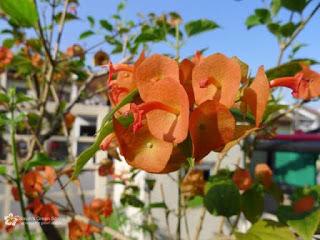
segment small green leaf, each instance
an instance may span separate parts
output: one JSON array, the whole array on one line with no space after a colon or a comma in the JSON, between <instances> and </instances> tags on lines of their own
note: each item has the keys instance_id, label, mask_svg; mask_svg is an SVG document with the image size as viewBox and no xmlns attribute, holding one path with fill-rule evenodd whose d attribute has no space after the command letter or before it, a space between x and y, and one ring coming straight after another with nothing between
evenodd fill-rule
<instances>
[{"instance_id":1,"label":"small green leaf","mask_svg":"<svg viewBox=\"0 0 320 240\"><path fill-rule=\"evenodd\" d=\"M8 39L4 39L3 42L3 47L10 48L12 48L15 43L15 39L11 38L6 38Z\"/></svg>"},{"instance_id":2,"label":"small green leaf","mask_svg":"<svg viewBox=\"0 0 320 240\"><path fill-rule=\"evenodd\" d=\"M135 40L136 43L154 42L158 42L164 40L166 36L165 37L165 33L162 29L146 26L145 25L142 29L141 33L139 34Z\"/></svg>"},{"instance_id":3,"label":"small green leaf","mask_svg":"<svg viewBox=\"0 0 320 240\"><path fill-rule=\"evenodd\" d=\"M314 235L317 230L318 226L320 222L320 210L319 210L312 212L303 218L299 219L288 220L287 223L287 224L295 230L298 234L300 236L305 240L312 240L312 236Z\"/></svg>"},{"instance_id":4,"label":"small green leaf","mask_svg":"<svg viewBox=\"0 0 320 240\"><path fill-rule=\"evenodd\" d=\"M190 208L195 208L203 206L203 197L198 195L192 198L187 201L187 207Z\"/></svg>"},{"instance_id":5,"label":"small green leaf","mask_svg":"<svg viewBox=\"0 0 320 240\"><path fill-rule=\"evenodd\" d=\"M44 153L41 153L37 152L33 157L32 159L24 163L23 167L26 171L29 170L34 167L39 166L45 166L60 167L63 163L62 161L58 161L53 159L49 157Z\"/></svg>"},{"instance_id":6,"label":"small green leaf","mask_svg":"<svg viewBox=\"0 0 320 240\"><path fill-rule=\"evenodd\" d=\"M165 202L153 202L155 203L150 203L150 205L148 206L150 209L155 208L167 208L167 206Z\"/></svg>"},{"instance_id":7,"label":"small green leaf","mask_svg":"<svg viewBox=\"0 0 320 240\"><path fill-rule=\"evenodd\" d=\"M0 3L0 7L5 13L9 15L12 21L16 24L23 27L35 27L37 26L38 16L36 8L33 0L1 0Z\"/></svg>"},{"instance_id":8,"label":"small green leaf","mask_svg":"<svg viewBox=\"0 0 320 240\"><path fill-rule=\"evenodd\" d=\"M6 173L7 169L5 165L0 165L0 175L5 175Z\"/></svg>"},{"instance_id":9,"label":"small green leaf","mask_svg":"<svg viewBox=\"0 0 320 240\"><path fill-rule=\"evenodd\" d=\"M77 20L78 18L77 16L71 13L66 13L65 18L65 22L71 21L73 20ZM62 12L58 12L60 13L57 13L55 17L55 20L58 24L60 21L62 16Z\"/></svg>"},{"instance_id":10,"label":"small green leaf","mask_svg":"<svg viewBox=\"0 0 320 240\"><path fill-rule=\"evenodd\" d=\"M255 15L258 16L259 20L261 24L265 24L269 22L270 22L271 18L271 15L269 10L268 9L260 8L255 10Z\"/></svg>"},{"instance_id":11,"label":"small green leaf","mask_svg":"<svg viewBox=\"0 0 320 240\"><path fill-rule=\"evenodd\" d=\"M280 27L280 31L282 35L282 36L287 37L293 36L292 35L296 29L298 25L295 24L291 22L290 22L286 24L285 24Z\"/></svg>"},{"instance_id":12,"label":"small green leaf","mask_svg":"<svg viewBox=\"0 0 320 240\"><path fill-rule=\"evenodd\" d=\"M277 36L281 35L280 34L280 25L277 23L269 23L267 26L268 30L273 34Z\"/></svg>"},{"instance_id":13,"label":"small green leaf","mask_svg":"<svg viewBox=\"0 0 320 240\"><path fill-rule=\"evenodd\" d=\"M245 24L247 27L247 29L251 29L253 27L261 24L260 21L259 17L256 15L251 15L246 19Z\"/></svg>"},{"instance_id":14,"label":"small green leaf","mask_svg":"<svg viewBox=\"0 0 320 240\"><path fill-rule=\"evenodd\" d=\"M195 20L187 22L185 25L185 30L187 34L190 37L199 34L203 32L214 30L214 29L219 28L219 25L213 21L208 19L198 19L200 20Z\"/></svg>"},{"instance_id":15,"label":"small green leaf","mask_svg":"<svg viewBox=\"0 0 320 240\"><path fill-rule=\"evenodd\" d=\"M281 0L272 0L271 5L271 11L273 15L277 15L281 7Z\"/></svg>"},{"instance_id":16,"label":"small green leaf","mask_svg":"<svg viewBox=\"0 0 320 240\"><path fill-rule=\"evenodd\" d=\"M254 223L258 221L262 215L264 208L264 195L263 186L257 184L243 193L241 196L241 207L242 211L247 219L252 223Z\"/></svg>"},{"instance_id":17,"label":"small green leaf","mask_svg":"<svg viewBox=\"0 0 320 240\"><path fill-rule=\"evenodd\" d=\"M282 6L286 8L291 11L298 12L302 12L306 6L308 2L307 0L281 0L281 2Z\"/></svg>"},{"instance_id":18,"label":"small green leaf","mask_svg":"<svg viewBox=\"0 0 320 240\"><path fill-rule=\"evenodd\" d=\"M1 93L0 91L0 103L9 103L10 99L5 93Z\"/></svg>"},{"instance_id":19,"label":"small green leaf","mask_svg":"<svg viewBox=\"0 0 320 240\"><path fill-rule=\"evenodd\" d=\"M90 27L93 28L95 24L95 19L91 16L87 16L87 18L90 24Z\"/></svg>"},{"instance_id":20,"label":"small green leaf","mask_svg":"<svg viewBox=\"0 0 320 240\"><path fill-rule=\"evenodd\" d=\"M204 205L209 212L214 215L218 215L228 217L230 217L234 215L238 215L240 211L240 194L238 189L233 181L229 180L220 181L212 185L205 196L204 201Z\"/></svg>"},{"instance_id":21,"label":"small green leaf","mask_svg":"<svg viewBox=\"0 0 320 240\"><path fill-rule=\"evenodd\" d=\"M113 29L113 26L106 20L100 20L100 23L101 27L102 27L107 30L110 31L114 30Z\"/></svg>"},{"instance_id":22,"label":"small green leaf","mask_svg":"<svg viewBox=\"0 0 320 240\"><path fill-rule=\"evenodd\" d=\"M288 227L277 222L269 220L261 220L256 223L249 229L247 233L240 233L236 232L235 235L237 240L294 240L296 239L293 234Z\"/></svg>"},{"instance_id":23,"label":"small green leaf","mask_svg":"<svg viewBox=\"0 0 320 240\"><path fill-rule=\"evenodd\" d=\"M134 207L138 208L142 208L144 207L144 203L138 198L134 195L124 194L126 195L122 196L121 200L120 200L123 205L127 204Z\"/></svg>"},{"instance_id":24,"label":"small green leaf","mask_svg":"<svg viewBox=\"0 0 320 240\"><path fill-rule=\"evenodd\" d=\"M86 31L80 34L79 39L82 40L91 36L94 35L94 32L90 30L89 30L87 31Z\"/></svg>"}]
</instances>

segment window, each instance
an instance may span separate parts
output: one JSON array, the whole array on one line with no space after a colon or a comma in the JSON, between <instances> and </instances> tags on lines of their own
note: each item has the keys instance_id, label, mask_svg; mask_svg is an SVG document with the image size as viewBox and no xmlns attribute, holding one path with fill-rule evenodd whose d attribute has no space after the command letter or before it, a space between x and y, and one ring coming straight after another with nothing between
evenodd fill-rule
<instances>
[{"instance_id":1,"label":"window","mask_svg":"<svg viewBox=\"0 0 320 240\"><path fill-rule=\"evenodd\" d=\"M67 143L66 141L58 140L51 140L48 144L48 152L49 156L55 159L60 160L60 161L67 160L68 156L68 148Z\"/></svg>"},{"instance_id":2,"label":"window","mask_svg":"<svg viewBox=\"0 0 320 240\"><path fill-rule=\"evenodd\" d=\"M96 132L97 118L94 116L80 116L80 131L79 135L82 136L94 136Z\"/></svg>"}]
</instances>

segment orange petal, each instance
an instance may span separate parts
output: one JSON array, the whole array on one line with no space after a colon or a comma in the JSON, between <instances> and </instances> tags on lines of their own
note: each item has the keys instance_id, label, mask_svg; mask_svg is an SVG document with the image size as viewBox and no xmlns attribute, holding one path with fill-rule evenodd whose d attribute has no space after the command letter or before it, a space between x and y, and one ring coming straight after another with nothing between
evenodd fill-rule
<instances>
[{"instance_id":1,"label":"orange petal","mask_svg":"<svg viewBox=\"0 0 320 240\"><path fill-rule=\"evenodd\" d=\"M270 88L269 83L264 71L264 68L261 66L258 70L258 72L255 79L248 89L247 87L244 91L243 100L249 107L254 116L255 116L256 126L259 126L262 120L265 109L267 105L270 93Z\"/></svg>"},{"instance_id":2,"label":"orange petal","mask_svg":"<svg viewBox=\"0 0 320 240\"><path fill-rule=\"evenodd\" d=\"M145 102L149 102L153 101L160 102L173 108L179 110L179 116L172 113L161 110L154 110L147 113L146 115L148 127L152 135L157 138L168 142L179 143L183 141L187 136L188 132L189 116L189 108L188 97L183 87L180 83L173 80L169 78L167 78L155 84L153 88L148 89L148 91L143 94L142 99Z\"/></svg>"},{"instance_id":3,"label":"orange petal","mask_svg":"<svg viewBox=\"0 0 320 240\"><path fill-rule=\"evenodd\" d=\"M195 64L191 61L187 59L185 59L180 63L179 67L180 73L180 81L188 95L189 100L189 104L191 108L194 104L195 100L194 99L194 95L192 85L192 71L194 67Z\"/></svg>"},{"instance_id":4,"label":"orange petal","mask_svg":"<svg viewBox=\"0 0 320 240\"><path fill-rule=\"evenodd\" d=\"M235 120L233 116L228 109L228 108L221 104L216 101L211 100L203 103L191 113L190 120L190 131L191 137L193 144L193 154L196 160L200 160L208 154L212 150L218 151L228 142L233 139L235 128Z\"/></svg>"},{"instance_id":5,"label":"orange petal","mask_svg":"<svg viewBox=\"0 0 320 240\"><path fill-rule=\"evenodd\" d=\"M320 74L310 69L308 66L302 65L302 68L303 78L308 80L311 82L303 81L302 81L298 91L297 97L301 99L305 99L306 100L314 98L320 96Z\"/></svg>"},{"instance_id":6,"label":"orange petal","mask_svg":"<svg viewBox=\"0 0 320 240\"><path fill-rule=\"evenodd\" d=\"M229 108L233 105L239 88L240 87L241 73L240 65L237 62L230 58L228 58L222 54L218 53L209 56L203 59L199 64L194 67L192 78L192 82L195 98L195 102L199 105L204 102L208 100L218 100L222 104ZM206 87L201 86L203 82L209 82L204 86Z\"/></svg>"},{"instance_id":7,"label":"orange petal","mask_svg":"<svg viewBox=\"0 0 320 240\"><path fill-rule=\"evenodd\" d=\"M134 79L136 79L139 90L143 88L151 89L155 83L166 78L170 78L174 81L179 81L179 70L178 63L172 59L162 55L156 54L147 58L140 64L136 67L135 72Z\"/></svg>"},{"instance_id":8,"label":"orange petal","mask_svg":"<svg viewBox=\"0 0 320 240\"><path fill-rule=\"evenodd\" d=\"M132 131L132 126L126 128L123 126L114 118L113 121L113 125L116 136L118 140L121 154L125 157L127 163L133 167L149 172L154 173L161 173L165 169L166 169L169 162L173 147L173 144L168 142L163 141L156 138L150 133L146 125L145 125L134 135Z\"/></svg>"}]
</instances>

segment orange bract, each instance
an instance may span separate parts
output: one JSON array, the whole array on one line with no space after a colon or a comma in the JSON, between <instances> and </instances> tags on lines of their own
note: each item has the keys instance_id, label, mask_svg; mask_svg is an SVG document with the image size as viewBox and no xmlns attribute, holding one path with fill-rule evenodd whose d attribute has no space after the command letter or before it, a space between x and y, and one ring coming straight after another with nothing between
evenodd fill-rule
<instances>
[{"instance_id":1,"label":"orange bract","mask_svg":"<svg viewBox=\"0 0 320 240\"><path fill-rule=\"evenodd\" d=\"M252 186L253 182L252 178L249 171L245 169L237 168L234 173L232 179L235 184L236 184L240 191L241 190L247 190Z\"/></svg>"},{"instance_id":2,"label":"orange bract","mask_svg":"<svg viewBox=\"0 0 320 240\"><path fill-rule=\"evenodd\" d=\"M272 178L273 174L272 171L268 165L264 163L260 163L255 166L255 176L258 180L262 182L263 185L267 188L269 188L271 186L272 182Z\"/></svg>"},{"instance_id":3,"label":"orange bract","mask_svg":"<svg viewBox=\"0 0 320 240\"><path fill-rule=\"evenodd\" d=\"M235 120L233 116L228 109L228 108L216 101L212 100L203 103L191 113L190 120L190 126L189 126L191 137L193 144L193 154L196 160L198 161L205 157L209 152L213 150L217 151L221 150L224 145L233 139L235 127Z\"/></svg>"},{"instance_id":4,"label":"orange bract","mask_svg":"<svg viewBox=\"0 0 320 240\"><path fill-rule=\"evenodd\" d=\"M293 203L293 208L294 212L299 214L311 211L313 208L315 204L315 200L314 197L310 196L305 196L301 198Z\"/></svg>"},{"instance_id":5,"label":"orange bract","mask_svg":"<svg viewBox=\"0 0 320 240\"><path fill-rule=\"evenodd\" d=\"M170 79L173 81L179 82L179 67L177 62L170 58L159 54L155 54L147 58L135 69L134 78L136 80L140 95L143 99L144 94L154 87L154 84L164 79Z\"/></svg>"},{"instance_id":6,"label":"orange bract","mask_svg":"<svg viewBox=\"0 0 320 240\"><path fill-rule=\"evenodd\" d=\"M181 190L184 196L188 198L198 195L203 195L204 193L205 182L203 174L203 171L196 169L194 169L186 175L182 182L181 186Z\"/></svg>"},{"instance_id":7,"label":"orange bract","mask_svg":"<svg viewBox=\"0 0 320 240\"><path fill-rule=\"evenodd\" d=\"M113 121L113 125L116 136L119 143L120 151L125 158L128 164L136 168L155 173L167 172L166 168L169 162L173 147L172 143L163 141L154 137L150 132L145 123L140 130L133 134L132 129L132 125L127 128L123 127L114 117Z\"/></svg>"},{"instance_id":8,"label":"orange bract","mask_svg":"<svg viewBox=\"0 0 320 240\"><path fill-rule=\"evenodd\" d=\"M190 108L192 108L194 104L195 100L194 101L194 96L192 84L192 71L195 65L193 62L187 59L185 59L180 63L179 68L180 72L180 82L184 88L188 96Z\"/></svg>"},{"instance_id":9,"label":"orange bract","mask_svg":"<svg viewBox=\"0 0 320 240\"><path fill-rule=\"evenodd\" d=\"M11 193L15 201L20 201L20 199L19 192L17 187L12 187L11 189Z\"/></svg>"},{"instance_id":10,"label":"orange bract","mask_svg":"<svg viewBox=\"0 0 320 240\"><path fill-rule=\"evenodd\" d=\"M54 168L49 166L40 166L35 169L41 172L39 173L42 173L43 177L48 183L49 185L53 185L55 182L57 178L56 172Z\"/></svg>"},{"instance_id":11,"label":"orange bract","mask_svg":"<svg viewBox=\"0 0 320 240\"><path fill-rule=\"evenodd\" d=\"M175 111L167 111L155 109L146 113L147 124L150 131L153 136L157 138L168 142L179 143L183 141L187 136L188 132L189 116L189 108L188 97L184 89L180 83L175 81L171 79L164 79L154 84L153 88L149 89L149 91L145 93L142 99L145 103L152 102L158 102L167 106L171 109L175 109Z\"/></svg>"},{"instance_id":12,"label":"orange bract","mask_svg":"<svg viewBox=\"0 0 320 240\"><path fill-rule=\"evenodd\" d=\"M26 195L33 197L37 196L41 193L43 192L43 182L44 180L40 173L36 171L30 171L23 176L22 179L23 184Z\"/></svg>"},{"instance_id":13,"label":"orange bract","mask_svg":"<svg viewBox=\"0 0 320 240\"><path fill-rule=\"evenodd\" d=\"M243 100L249 107L255 117L255 120L256 126L259 126L263 118L263 115L265 111L269 97L270 93L270 88L268 80L265 74L264 69L263 67L260 67L257 74L255 79L248 89L247 87L244 91Z\"/></svg>"},{"instance_id":14,"label":"orange bract","mask_svg":"<svg viewBox=\"0 0 320 240\"><path fill-rule=\"evenodd\" d=\"M218 53L209 56L200 61L194 68L192 76L192 82L195 99L196 104L200 105L202 103L208 100L217 100L222 104L229 108L233 106L239 87L240 87L241 73L240 65L234 60L223 55L223 54Z\"/></svg>"},{"instance_id":15,"label":"orange bract","mask_svg":"<svg viewBox=\"0 0 320 240\"><path fill-rule=\"evenodd\" d=\"M89 235L89 232L87 231L88 227L88 225L81 221L74 219L73 219L68 223L69 233L69 239L72 240L78 240L84 237Z\"/></svg>"},{"instance_id":16,"label":"orange bract","mask_svg":"<svg viewBox=\"0 0 320 240\"><path fill-rule=\"evenodd\" d=\"M65 123L67 128L70 129L73 125L74 122L76 118L76 116L69 112L65 114L64 119Z\"/></svg>"},{"instance_id":17,"label":"orange bract","mask_svg":"<svg viewBox=\"0 0 320 240\"><path fill-rule=\"evenodd\" d=\"M302 65L302 70L292 77L287 77L279 78L275 79L270 82L271 87L286 87L291 89L292 90L292 94L295 98L307 100L320 96L320 74L310 69L308 66Z\"/></svg>"}]
</instances>

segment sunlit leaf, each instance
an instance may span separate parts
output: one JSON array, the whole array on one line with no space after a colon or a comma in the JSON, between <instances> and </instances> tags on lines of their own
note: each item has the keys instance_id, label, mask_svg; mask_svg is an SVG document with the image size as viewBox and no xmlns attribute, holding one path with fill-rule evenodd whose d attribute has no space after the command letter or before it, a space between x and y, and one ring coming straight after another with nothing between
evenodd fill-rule
<instances>
[{"instance_id":1,"label":"sunlit leaf","mask_svg":"<svg viewBox=\"0 0 320 240\"><path fill-rule=\"evenodd\" d=\"M213 21L208 19L198 19L200 20L195 20L187 22L185 25L185 30L188 36L190 37L201 33L213 30L220 27L219 26L219 25Z\"/></svg>"},{"instance_id":2,"label":"sunlit leaf","mask_svg":"<svg viewBox=\"0 0 320 240\"><path fill-rule=\"evenodd\" d=\"M63 162L55 160L51 158L44 153L42 153L36 152L32 159L24 163L23 168L27 171L31 169L32 167L41 166L46 166L59 167L63 165Z\"/></svg>"},{"instance_id":3,"label":"sunlit leaf","mask_svg":"<svg viewBox=\"0 0 320 240\"><path fill-rule=\"evenodd\" d=\"M86 31L80 34L79 39L82 40L91 36L94 35L94 32L90 30L89 30L87 31Z\"/></svg>"}]
</instances>

